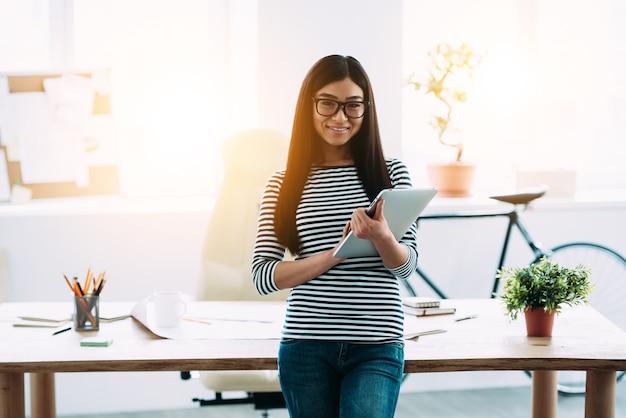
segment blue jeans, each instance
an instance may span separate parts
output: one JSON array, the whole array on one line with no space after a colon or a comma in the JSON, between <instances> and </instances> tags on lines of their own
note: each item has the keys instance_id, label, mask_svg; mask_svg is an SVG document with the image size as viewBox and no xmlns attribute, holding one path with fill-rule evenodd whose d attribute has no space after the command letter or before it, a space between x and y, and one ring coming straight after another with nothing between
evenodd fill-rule
<instances>
[{"instance_id":1,"label":"blue jeans","mask_svg":"<svg viewBox=\"0 0 626 418\"><path fill-rule=\"evenodd\" d=\"M396 407L403 374L404 352L402 343L372 344L361 344L305 340L286 340L281 342L278 357L279 379L291 418L393 418Z\"/></svg>"}]
</instances>

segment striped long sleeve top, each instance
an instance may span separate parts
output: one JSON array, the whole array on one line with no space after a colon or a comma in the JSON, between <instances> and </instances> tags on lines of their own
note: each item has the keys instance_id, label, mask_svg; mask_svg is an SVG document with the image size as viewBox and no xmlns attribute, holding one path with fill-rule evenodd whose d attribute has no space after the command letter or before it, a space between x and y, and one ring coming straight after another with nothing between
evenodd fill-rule
<instances>
[{"instance_id":1,"label":"striped long sleeve top","mask_svg":"<svg viewBox=\"0 0 626 418\"><path fill-rule=\"evenodd\" d=\"M312 280L291 289L282 335L284 339L304 339L378 343L403 340L403 316L398 281L407 279L415 269L417 262L416 227L414 223L400 241L409 248L409 258L405 264L393 269L386 268L379 256L361 257L347 259ZM333 248L342 237L343 229L355 209L368 206L370 202L359 179L355 166L312 167L296 212L296 223L303 250L300 259ZM279 244L274 234L273 221L274 211L285 171L278 171L269 178L261 202L258 228L252 263L252 275L255 286L260 294L268 294L278 290L274 280L274 271L277 264L284 259L286 248ZM386 159L393 188L407 188L412 186L407 167L398 159Z\"/></svg>"}]
</instances>

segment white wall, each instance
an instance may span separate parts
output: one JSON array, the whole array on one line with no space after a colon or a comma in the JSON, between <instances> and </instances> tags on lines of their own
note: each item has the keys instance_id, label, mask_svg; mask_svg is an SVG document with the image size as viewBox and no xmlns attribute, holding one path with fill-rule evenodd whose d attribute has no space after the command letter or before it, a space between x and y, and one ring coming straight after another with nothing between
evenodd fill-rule
<instances>
[{"instance_id":1,"label":"white wall","mask_svg":"<svg viewBox=\"0 0 626 418\"><path fill-rule=\"evenodd\" d=\"M0 206L0 250L5 251L8 301L64 301L69 294L62 275L84 277L88 268L98 272L105 270L109 279L104 297L119 301L136 301L157 289L179 289L194 295L198 276L201 247L212 204L210 199L180 200L173 203L160 200L128 201L120 198L104 197L84 200L55 200L35 201L28 205ZM501 244L504 225L504 218L489 218L480 220L420 221L418 232L419 263L451 297L488 297ZM605 243L626 255L626 244L624 240L626 205L623 201L590 203L565 200L545 199L523 215L529 230L547 248L566 241L583 240ZM481 198L465 200L436 199L427 210L433 212L488 207ZM520 237L514 231L508 263L524 263L532 257L521 244Z\"/></svg>"},{"instance_id":2,"label":"white wall","mask_svg":"<svg viewBox=\"0 0 626 418\"><path fill-rule=\"evenodd\" d=\"M0 248L5 248L8 265L9 286L9 300L54 301L66 299L68 290L62 275L84 277L89 267L97 273L105 269L109 280L102 296L132 302L158 288L178 288L190 292L194 290L192 282L196 279L201 242L209 215L207 204L204 211L186 212L184 208L171 209L158 207L162 202L156 201L148 206L135 204L131 207L119 207L112 201L97 199L71 204L35 202L29 208L37 208L36 213L26 212L26 207L3 207L11 212L0 215Z\"/></svg>"},{"instance_id":3,"label":"white wall","mask_svg":"<svg viewBox=\"0 0 626 418\"><path fill-rule=\"evenodd\" d=\"M351 55L360 61L368 73L373 86L384 148L387 155L397 157L401 156L401 93L403 84L401 28L402 0L360 0L300 2L280 0L263 0L258 3L259 13L259 114L261 126L280 130L290 134L295 105L302 80L309 69L318 59L331 54Z\"/></svg>"}]
</instances>

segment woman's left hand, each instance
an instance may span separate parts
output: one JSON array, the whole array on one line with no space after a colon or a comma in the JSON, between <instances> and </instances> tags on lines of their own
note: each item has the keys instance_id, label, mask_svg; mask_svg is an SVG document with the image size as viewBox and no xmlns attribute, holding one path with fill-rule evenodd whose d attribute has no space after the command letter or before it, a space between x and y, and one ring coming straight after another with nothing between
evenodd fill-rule
<instances>
[{"instance_id":1,"label":"woman's left hand","mask_svg":"<svg viewBox=\"0 0 626 418\"><path fill-rule=\"evenodd\" d=\"M376 204L374 214L371 218L367 213L365 208L359 208L353 212L350 223L350 227L354 234L357 238L370 240L375 243L382 239L388 239L390 235L393 237L386 220L384 216L384 200L380 199Z\"/></svg>"},{"instance_id":2,"label":"woman's left hand","mask_svg":"<svg viewBox=\"0 0 626 418\"><path fill-rule=\"evenodd\" d=\"M370 240L376 248L383 261L384 264L390 268L394 268L405 263L408 257L408 250L405 246L398 243L390 229L384 216L384 200L379 200L376 205L374 215L370 218L365 209L361 208L356 210L352 215L350 225L354 235L358 238Z\"/></svg>"}]
</instances>

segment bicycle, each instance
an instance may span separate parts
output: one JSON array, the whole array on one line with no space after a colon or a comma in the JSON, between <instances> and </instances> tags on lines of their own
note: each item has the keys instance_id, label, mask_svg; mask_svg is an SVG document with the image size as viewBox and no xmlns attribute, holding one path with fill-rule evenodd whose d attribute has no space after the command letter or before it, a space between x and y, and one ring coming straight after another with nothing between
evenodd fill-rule
<instances>
[{"instance_id":1,"label":"bicycle","mask_svg":"<svg viewBox=\"0 0 626 418\"><path fill-rule=\"evenodd\" d=\"M505 210L458 213L424 214L418 218L418 228L420 222L431 220L500 217L507 217L508 221L498 263L494 275L492 290L489 297L494 299L499 289L500 281L496 273L504 267L513 230L517 230L532 253L534 257L530 264L537 263L544 255L553 258L558 264L574 268L580 263L592 269L591 280L596 285L588 299L591 305L618 326L626 331L626 310L623 306L626 296L626 258L613 249L598 243L579 241L560 244L548 250L541 248L540 244L532 237L522 222L520 213L527 209L531 202L543 196L547 190L544 186L536 189L514 194L491 196L490 198L512 205ZM558 371L558 391L563 394L581 394L585 392L585 373L574 371ZM447 295L419 265L416 270L417 276L433 291L440 297L446 299ZM417 293L409 281L404 281L405 287L409 295L416 296ZM618 383L624 376L626 371L617 372Z\"/></svg>"}]
</instances>

